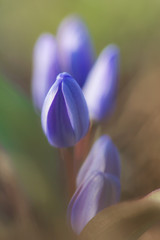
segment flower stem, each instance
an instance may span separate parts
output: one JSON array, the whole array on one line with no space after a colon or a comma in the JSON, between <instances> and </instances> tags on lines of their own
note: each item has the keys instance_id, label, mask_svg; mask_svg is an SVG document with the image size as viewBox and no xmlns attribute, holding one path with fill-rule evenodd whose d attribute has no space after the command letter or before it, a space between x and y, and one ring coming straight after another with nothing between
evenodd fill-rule
<instances>
[{"instance_id":1,"label":"flower stem","mask_svg":"<svg viewBox=\"0 0 160 240\"><path fill-rule=\"evenodd\" d=\"M78 143L77 144L75 147L74 155L75 163L75 174L77 174L79 169L89 152L94 140L97 130L98 125L97 124L96 122L91 122L89 130L86 136Z\"/></svg>"},{"instance_id":2,"label":"flower stem","mask_svg":"<svg viewBox=\"0 0 160 240\"><path fill-rule=\"evenodd\" d=\"M62 160L63 161L66 174L66 182L68 193L68 197L70 198L73 194L75 190L75 181L74 164L74 148L72 147L68 148L62 148L60 149L60 153Z\"/></svg>"}]
</instances>

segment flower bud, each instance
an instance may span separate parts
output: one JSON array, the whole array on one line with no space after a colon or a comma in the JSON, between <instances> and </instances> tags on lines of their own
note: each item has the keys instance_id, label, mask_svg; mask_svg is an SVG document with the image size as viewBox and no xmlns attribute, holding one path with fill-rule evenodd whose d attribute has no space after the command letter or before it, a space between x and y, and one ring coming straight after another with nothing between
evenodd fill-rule
<instances>
[{"instance_id":1,"label":"flower bud","mask_svg":"<svg viewBox=\"0 0 160 240\"><path fill-rule=\"evenodd\" d=\"M116 46L112 45L110 45L104 49L100 55L88 76L83 90L87 103L89 110L90 117L94 120L99 121L110 115L113 110L115 103L116 96L118 83L119 67L119 50Z\"/></svg>"},{"instance_id":2,"label":"flower bud","mask_svg":"<svg viewBox=\"0 0 160 240\"><path fill-rule=\"evenodd\" d=\"M43 129L46 136L50 144L56 147L67 147L75 145L81 138L85 136L88 130L89 126L89 117L87 105L81 89L77 83L69 74L65 73L60 73L57 78L54 84L53 84L46 97L42 109L41 120Z\"/></svg>"},{"instance_id":3,"label":"flower bud","mask_svg":"<svg viewBox=\"0 0 160 240\"><path fill-rule=\"evenodd\" d=\"M77 186L80 186L82 182L86 181L86 179L90 176L91 176L94 171L99 171L107 174L111 174L118 178L120 178L120 160L118 151L116 147L113 143L109 136L105 135L103 135L95 142L89 154L79 170L76 181Z\"/></svg>"},{"instance_id":4,"label":"flower bud","mask_svg":"<svg viewBox=\"0 0 160 240\"><path fill-rule=\"evenodd\" d=\"M98 212L107 207L118 202L120 197L120 183L118 178L112 175L103 173L101 172L93 172L93 174L84 182L78 187L69 204L68 209L68 217L70 221L72 229L78 234L82 231L85 226Z\"/></svg>"},{"instance_id":5,"label":"flower bud","mask_svg":"<svg viewBox=\"0 0 160 240\"><path fill-rule=\"evenodd\" d=\"M35 45L33 57L33 67L32 88L32 93L34 104L38 111L41 111L44 99L50 88L55 81L56 80L56 76L60 73L60 71L57 54L57 49L56 42L54 38L51 34L47 33L40 36Z\"/></svg>"},{"instance_id":6,"label":"flower bud","mask_svg":"<svg viewBox=\"0 0 160 240\"><path fill-rule=\"evenodd\" d=\"M80 86L81 87L83 86L87 76L92 66L94 58L93 48L89 34L87 29L85 25L81 20L80 18L72 16L65 19L64 20L61 24L58 30L57 39L58 44L59 48L60 60L63 71L65 71L69 73L76 79Z\"/></svg>"}]
</instances>

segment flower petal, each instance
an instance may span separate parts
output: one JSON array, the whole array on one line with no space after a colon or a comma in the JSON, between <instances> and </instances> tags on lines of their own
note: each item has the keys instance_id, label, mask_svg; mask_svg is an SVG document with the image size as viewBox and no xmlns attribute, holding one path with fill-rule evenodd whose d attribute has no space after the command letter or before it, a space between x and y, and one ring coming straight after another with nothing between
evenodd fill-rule
<instances>
[{"instance_id":1,"label":"flower petal","mask_svg":"<svg viewBox=\"0 0 160 240\"><path fill-rule=\"evenodd\" d=\"M77 83L69 74L65 73L60 73L57 77L56 81L51 88L45 99L44 104L42 110L41 118L43 130L47 137L50 144L57 147L67 147L72 146L78 142L87 132L89 127L89 118L87 106L81 89Z\"/></svg>"},{"instance_id":2,"label":"flower petal","mask_svg":"<svg viewBox=\"0 0 160 240\"><path fill-rule=\"evenodd\" d=\"M116 46L112 45L110 45L104 49L100 55L88 76L83 90L88 105L90 116L91 118L97 121L99 121L108 116L113 110L115 104L115 100L116 96L118 83L119 67L119 50Z\"/></svg>"},{"instance_id":3,"label":"flower petal","mask_svg":"<svg viewBox=\"0 0 160 240\"><path fill-rule=\"evenodd\" d=\"M70 203L68 207L68 217L70 218L72 229L78 234L82 231L85 226L98 212L107 207L119 201L120 195L120 183L117 177L99 172L94 172L94 174L83 184L78 188Z\"/></svg>"},{"instance_id":4,"label":"flower petal","mask_svg":"<svg viewBox=\"0 0 160 240\"><path fill-rule=\"evenodd\" d=\"M116 176L118 178L120 178L120 160L118 151L116 147L113 143L110 137L106 135L103 135L95 142L89 154L79 170L76 181L77 186L81 186L79 185L88 178L94 171L98 171Z\"/></svg>"},{"instance_id":5,"label":"flower petal","mask_svg":"<svg viewBox=\"0 0 160 240\"><path fill-rule=\"evenodd\" d=\"M57 40L59 48L60 60L62 67L63 71L65 71L71 74L77 81L81 87L83 86L87 76L92 66L94 59L93 47L91 41L88 31L85 25L80 18L79 18L75 16L71 16L63 20L58 30L57 36Z\"/></svg>"},{"instance_id":6,"label":"flower petal","mask_svg":"<svg viewBox=\"0 0 160 240\"><path fill-rule=\"evenodd\" d=\"M60 72L59 61L58 63L57 49L56 42L53 35L46 33L47 34L42 34L37 41L34 48L33 61L33 67L32 88L32 94L35 107L40 111L42 107L44 99L50 88L55 81L57 76Z\"/></svg>"}]
</instances>

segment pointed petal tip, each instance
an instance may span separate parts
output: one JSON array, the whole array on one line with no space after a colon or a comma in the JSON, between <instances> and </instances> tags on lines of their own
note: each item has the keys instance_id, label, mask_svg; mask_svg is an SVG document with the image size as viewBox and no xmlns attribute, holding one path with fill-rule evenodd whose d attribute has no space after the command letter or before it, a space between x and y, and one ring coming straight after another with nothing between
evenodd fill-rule
<instances>
[{"instance_id":1,"label":"pointed petal tip","mask_svg":"<svg viewBox=\"0 0 160 240\"><path fill-rule=\"evenodd\" d=\"M90 220L100 211L106 207L107 207L118 202L120 193L120 184L118 178L114 177L114 176L97 171L95 171L77 190L70 202L69 206L68 207L68 215L71 225L72 229L74 230L76 234L79 234Z\"/></svg>"},{"instance_id":2,"label":"pointed petal tip","mask_svg":"<svg viewBox=\"0 0 160 240\"><path fill-rule=\"evenodd\" d=\"M89 118L87 105L84 98L82 91L77 82L67 73L63 72L58 75L55 82L52 86L47 95L43 104L41 117L42 127L47 138L50 144L56 147L69 147L75 145L87 132L89 128Z\"/></svg>"}]
</instances>

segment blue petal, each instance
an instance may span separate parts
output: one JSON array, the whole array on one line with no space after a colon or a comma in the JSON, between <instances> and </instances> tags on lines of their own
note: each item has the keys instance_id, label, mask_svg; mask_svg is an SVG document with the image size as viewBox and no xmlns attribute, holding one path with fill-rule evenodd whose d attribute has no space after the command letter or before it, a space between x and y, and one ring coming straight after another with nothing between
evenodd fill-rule
<instances>
[{"instance_id":1,"label":"blue petal","mask_svg":"<svg viewBox=\"0 0 160 240\"><path fill-rule=\"evenodd\" d=\"M93 120L99 121L111 114L114 108L117 91L118 84L119 66L119 50L116 46L112 45L110 45L104 49L97 60L90 73L86 81L83 91L88 105L90 116Z\"/></svg>"},{"instance_id":2,"label":"blue petal","mask_svg":"<svg viewBox=\"0 0 160 240\"><path fill-rule=\"evenodd\" d=\"M64 81L62 89L65 101L69 116L70 122L71 120L72 127L74 130L76 141L77 141L81 140L79 139L85 136L89 128L89 123L88 118L89 120L89 115L87 105L83 94L79 86L76 81L71 81L73 80L69 78L65 83Z\"/></svg>"},{"instance_id":3,"label":"blue petal","mask_svg":"<svg viewBox=\"0 0 160 240\"><path fill-rule=\"evenodd\" d=\"M32 88L32 93L34 104L37 110L41 111L42 106L46 95L48 91L56 79L56 77L60 71L60 70L57 53L57 49L56 42L53 35L46 33L47 34L42 34L37 41L34 48L33 61L33 67Z\"/></svg>"},{"instance_id":4,"label":"blue petal","mask_svg":"<svg viewBox=\"0 0 160 240\"><path fill-rule=\"evenodd\" d=\"M76 181L77 186L80 186L82 182L83 182L95 171L99 171L105 173L111 174L117 177L118 178L120 178L120 160L118 151L116 147L113 143L109 136L105 135L103 135L95 142L89 154L79 170Z\"/></svg>"},{"instance_id":5,"label":"blue petal","mask_svg":"<svg viewBox=\"0 0 160 240\"><path fill-rule=\"evenodd\" d=\"M118 202L120 198L120 183L118 179L114 176L107 174L106 174L99 172L94 172L87 181L78 188L71 201L68 207L68 218L70 219L71 225L73 230L78 234L82 231L85 226L98 212L107 207Z\"/></svg>"},{"instance_id":6,"label":"blue petal","mask_svg":"<svg viewBox=\"0 0 160 240\"><path fill-rule=\"evenodd\" d=\"M45 99L42 111L41 119L44 132L47 137L50 144L57 147L67 147L75 145L87 132L89 127L89 118L87 106L82 92L79 86L73 78L69 74L65 73L60 73L57 77L56 81L51 88Z\"/></svg>"},{"instance_id":7,"label":"blue petal","mask_svg":"<svg viewBox=\"0 0 160 240\"><path fill-rule=\"evenodd\" d=\"M89 34L87 29L85 25L80 18L73 16L72 16L65 19L64 20L61 24L58 30L57 38L58 46L59 44L59 49L60 59L62 67L62 70L67 72L69 73L74 77L81 87L83 86L87 76L93 64L94 58L93 48Z\"/></svg>"}]
</instances>

